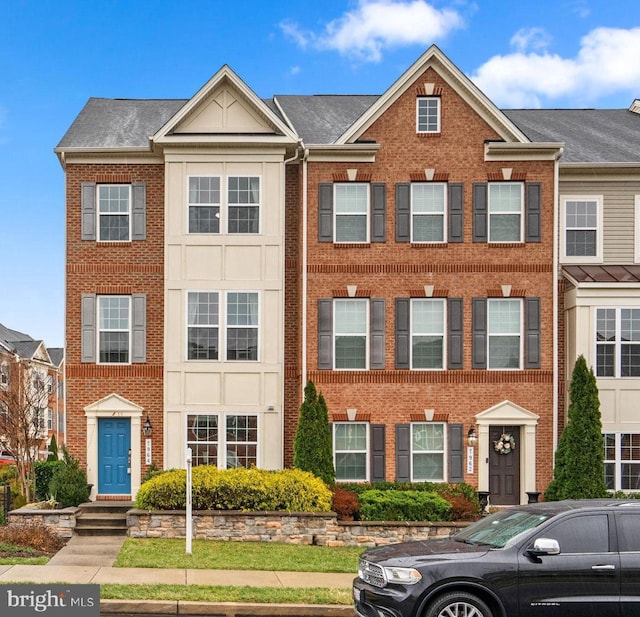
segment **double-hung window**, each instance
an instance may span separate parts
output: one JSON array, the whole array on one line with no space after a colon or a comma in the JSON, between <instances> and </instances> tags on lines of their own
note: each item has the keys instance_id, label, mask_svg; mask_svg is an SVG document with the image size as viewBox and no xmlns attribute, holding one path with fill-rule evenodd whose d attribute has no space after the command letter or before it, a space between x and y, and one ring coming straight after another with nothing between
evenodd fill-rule
<instances>
[{"instance_id":1,"label":"double-hung window","mask_svg":"<svg viewBox=\"0 0 640 617\"><path fill-rule=\"evenodd\" d=\"M187 327L188 331L187 338L187 359L192 360L219 360L219 321L220 317L218 292L189 292L187 303Z\"/></svg>"},{"instance_id":2,"label":"double-hung window","mask_svg":"<svg viewBox=\"0 0 640 617\"><path fill-rule=\"evenodd\" d=\"M130 226L131 220L131 185L104 185L98 185L98 240L104 242L129 242L131 238Z\"/></svg>"},{"instance_id":3,"label":"double-hung window","mask_svg":"<svg viewBox=\"0 0 640 617\"><path fill-rule=\"evenodd\" d=\"M217 176L189 176L188 181L188 233L220 233L220 218L221 178Z\"/></svg>"},{"instance_id":4,"label":"double-hung window","mask_svg":"<svg viewBox=\"0 0 640 617\"><path fill-rule=\"evenodd\" d=\"M416 105L417 125L417 133L440 133L441 129L440 108L440 97L418 97Z\"/></svg>"},{"instance_id":5,"label":"double-hung window","mask_svg":"<svg viewBox=\"0 0 640 617\"><path fill-rule=\"evenodd\" d=\"M369 301L365 299L334 299L334 369L368 369L368 349Z\"/></svg>"},{"instance_id":6,"label":"double-hung window","mask_svg":"<svg viewBox=\"0 0 640 617\"><path fill-rule=\"evenodd\" d=\"M411 299L411 369L443 369L445 365L445 299L423 299Z\"/></svg>"},{"instance_id":7,"label":"double-hung window","mask_svg":"<svg viewBox=\"0 0 640 617\"><path fill-rule=\"evenodd\" d=\"M225 469L239 467L250 467L258 465L258 419L256 415L224 414L192 414L187 416L187 447L192 448L192 459L194 465L210 465Z\"/></svg>"},{"instance_id":8,"label":"double-hung window","mask_svg":"<svg viewBox=\"0 0 640 617\"><path fill-rule=\"evenodd\" d=\"M600 259L601 253L601 210L602 197L565 197L563 201L564 222L563 247L563 256L571 261L581 261L585 259L591 261Z\"/></svg>"},{"instance_id":9,"label":"double-hung window","mask_svg":"<svg viewBox=\"0 0 640 617\"><path fill-rule=\"evenodd\" d=\"M435 243L444 242L447 236L446 223L446 206L447 186L443 183L411 183L411 241L415 243Z\"/></svg>"},{"instance_id":10,"label":"double-hung window","mask_svg":"<svg viewBox=\"0 0 640 617\"><path fill-rule=\"evenodd\" d=\"M333 438L334 464L337 481L368 481L369 427L367 422L335 422L333 426Z\"/></svg>"},{"instance_id":11,"label":"double-hung window","mask_svg":"<svg viewBox=\"0 0 640 617\"><path fill-rule=\"evenodd\" d=\"M334 212L335 219L334 224L336 243L365 243L369 241L369 183L335 183L334 188L334 201L335 205Z\"/></svg>"},{"instance_id":12,"label":"double-hung window","mask_svg":"<svg viewBox=\"0 0 640 617\"><path fill-rule=\"evenodd\" d=\"M411 481L444 481L446 476L445 462L446 430L445 423L431 422L416 422L411 424Z\"/></svg>"},{"instance_id":13,"label":"double-hung window","mask_svg":"<svg viewBox=\"0 0 640 617\"><path fill-rule=\"evenodd\" d=\"M98 296L98 358L99 363L125 364L130 363L131 337L131 296Z\"/></svg>"},{"instance_id":14,"label":"double-hung window","mask_svg":"<svg viewBox=\"0 0 640 617\"><path fill-rule=\"evenodd\" d=\"M520 369L522 365L522 299L487 299L487 339L488 343L487 356L489 369Z\"/></svg>"},{"instance_id":15,"label":"double-hung window","mask_svg":"<svg viewBox=\"0 0 640 617\"><path fill-rule=\"evenodd\" d=\"M489 183L488 188L488 239L490 243L513 242L523 242L523 211L524 207L523 192L523 183L499 182L501 183Z\"/></svg>"},{"instance_id":16,"label":"double-hung window","mask_svg":"<svg viewBox=\"0 0 640 617\"><path fill-rule=\"evenodd\" d=\"M226 360L233 360L258 361L259 308L259 298L257 292L227 292L226 313Z\"/></svg>"},{"instance_id":17,"label":"double-hung window","mask_svg":"<svg viewBox=\"0 0 640 617\"><path fill-rule=\"evenodd\" d=\"M598 308L596 312L596 377L640 377L640 308Z\"/></svg>"},{"instance_id":18,"label":"double-hung window","mask_svg":"<svg viewBox=\"0 0 640 617\"><path fill-rule=\"evenodd\" d=\"M640 434L634 433L604 433L604 455L605 481L608 489L614 491L640 491Z\"/></svg>"},{"instance_id":19,"label":"double-hung window","mask_svg":"<svg viewBox=\"0 0 640 617\"><path fill-rule=\"evenodd\" d=\"M257 234L260 230L260 203L261 197L260 178L256 176L231 176L227 178L228 188L227 197L228 207L228 234Z\"/></svg>"},{"instance_id":20,"label":"double-hung window","mask_svg":"<svg viewBox=\"0 0 640 617\"><path fill-rule=\"evenodd\" d=\"M9 385L9 366L7 362L2 362L0 365L0 387L5 388Z\"/></svg>"}]
</instances>

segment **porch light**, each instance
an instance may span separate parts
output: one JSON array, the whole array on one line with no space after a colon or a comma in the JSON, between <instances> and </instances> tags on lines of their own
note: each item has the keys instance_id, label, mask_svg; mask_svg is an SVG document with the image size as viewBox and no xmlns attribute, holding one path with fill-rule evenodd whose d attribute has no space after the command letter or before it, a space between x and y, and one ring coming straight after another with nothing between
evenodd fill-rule
<instances>
[{"instance_id":1,"label":"porch light","mask_svg":"<svg viewBox=\"0 0 640 617\"><path fill-rule=\"evenodd\" d=\"M143 431L144 435L148 437L152 434L152 426L150 420L149 415L147 415L146 420L143 427Z\"/></svg>"},{"instance_id":2,"label":"porch light","mask_svg":"<svg viewBox=\"0 0 640 617\"><path fill-rule=\"evenodd\" d=\"M468 441L469 446L475 446L477 442L478 438L474 427L472 426L469 430L467 435Z\"/></svg>"}]
</instances>

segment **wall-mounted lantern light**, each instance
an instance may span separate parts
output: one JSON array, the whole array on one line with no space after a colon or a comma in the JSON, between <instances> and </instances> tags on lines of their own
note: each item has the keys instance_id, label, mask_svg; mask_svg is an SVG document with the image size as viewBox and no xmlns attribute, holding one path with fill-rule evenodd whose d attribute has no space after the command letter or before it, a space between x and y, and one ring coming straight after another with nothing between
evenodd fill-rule
<instances>
[{"instance_id":1,"label":"wall-mounted lantern light","mask_svg":"<svg viewBox=\"0 0 640 617\"><path fill-rule=\"evenodd\" d=\"M152 434L152 426L150 420L149 415L147 415L146 420L143 427L143 431L144 435L148 437Z\"/></svg>"},{"instance_id":2,"label":"wall-mounted lantern light","mask_svg":"<svg viewBox=\"0 0 640 617\"><path fill-rule=\"evenodd\" d=\"M478 438L475 429L476 428L472 426L469 430L467 435L468 441L469 446L475 446L477 442Z\"/></svg>"}]
</instances>

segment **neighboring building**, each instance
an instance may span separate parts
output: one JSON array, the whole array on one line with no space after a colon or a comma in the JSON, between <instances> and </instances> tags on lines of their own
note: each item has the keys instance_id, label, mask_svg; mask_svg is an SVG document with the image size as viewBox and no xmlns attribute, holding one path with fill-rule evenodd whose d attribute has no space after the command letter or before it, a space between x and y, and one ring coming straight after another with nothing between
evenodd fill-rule
<instances>
[{"instance_id":1,"label":"neighboring building","mask_svg":"<svg viewBox=\"0 0 640 617\"><path fill-rule=\"evenodd\" d=\"M594 166L584 125L566 125L561 110L501 111L434 45L381 96L278 96L263 101L225 65L189 100L90 99L57 147L67 186L66 429L70 450L84 462L97 499L134 496L148 466L182 467L189 446L196 464L277 468L293 464L292 447L304 385L310 378L328 402L338 480L465 481L490 494L492 504L522 503L530 492L543 491L552 476L553 454L564 419L566 381L577 352L594 361L596 347L579 338L580 321L573 321L571 288L564 295L564 279L580 284L567 261L560 272L559 194L582 226L583 195L607 195L609 188L583 185ZM619 142L636 124L636 113L591 117L592 128L625 121ZM612 177L606 156L597 181L620 180L622 190L639 193L622 175ZM572 247L588 244L588 235L578 228ZM622 432L607 414L605 410L606 432ZM504 434L511 454L498 453ZM565 362L564 306L568 312Z\"/></svg>"},{"instance_id":2,"label":"neighboring building","mask_svg":"<svg viewBox=\"0 0 640 617\"><path fill-rule=\"evenodd\" d=\"M48 440L50 444L51 438L54 434L58 448L65 444L65 398L64 393L65 389L64 382L64 348L49 348L48 350L51 362L55 368L50 373L50 380L48 385L50 393L50 401L47 418Z\"/></svg>"},{"instance_id":3,"label":"neighboring building","mask_svg":"<svg viewBox=\"0 0 640 617\"><path fill-rule=\"evenodd\" d=\"M14 412L35 428L34 439L29 442L37 449L33 454L34 459L46 459L51 436L54 432L53 423L58 416L64 417L64 399L59 398L57 385L62 378L61 360L63 355L63 349L48 349L42 340L36 340L26 334L8 328L0 323L0 414L10 414L15 406ZM8 425L22 429L29 429L25 423L17 424L9 420ZM3 445L2 449L12 449L8 445ZM58 443L64 443L64 434ZM0 420L0 427L4 427L4 423ZM0 433L0 442L3 437Z\"/></svg>"},{"instance_id":4,"label":"neighboring building","mask_svg":"<svg viewBox=\"0 0 640 617\"><path fill-rule=\"evenodd\" d=\"M533 139L552 139L567 142L559 171L559 258L562 269L564 319L561 324L567 335L558 339L563 343L567 388L577 356L583 355L596 374L605 440L605 463L607 484L610 489L627 491L640 490L640 272L640 105L637 99L628 110L531 110L507 113Z\"/></svg>"}]
</instances>

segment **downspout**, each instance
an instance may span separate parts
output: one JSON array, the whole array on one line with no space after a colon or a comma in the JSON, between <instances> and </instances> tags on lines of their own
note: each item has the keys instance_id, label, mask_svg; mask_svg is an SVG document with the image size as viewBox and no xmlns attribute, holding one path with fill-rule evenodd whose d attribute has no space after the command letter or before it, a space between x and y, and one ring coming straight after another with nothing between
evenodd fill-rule
<instances>
[{"instance_id":1,"label":"downspout","mask_svg":"<svg viewBox=\"0 0 640 617\"><path fill-rule=\"evenodd\" d=\"M553 467L555 467L555 458L558 441L559 411L558 407L559 403L558 389L559 385L559 348L558 339L559 325L558 288L560 280L559 254L559 161L563 152L563 148L560 148L555 158L554 167L554 221L553 228L554 232L553 245L553 266L554 276L553 299L553 424L552 447L552 459ZM565 329L565 340L566 338L566 327ZM564 320L564 313L562 317Z\"/></svg>"},{"instance_id":2,"label":"downspout","mask_svg":"<svg viewBox=\"0 0 640 617\"><path fill-rule=\"evenodd\" d=\"M302 387L302 395L301 400L304 400L304 391L307 381L307 288L308 280L307 276L308 226L307 220L308 212L308 165L309 149L304 147L303 166L303 191L302 249L302 311L301 317L302 333L302 350L301 365Z\"/></svg>"}]
</instances>

